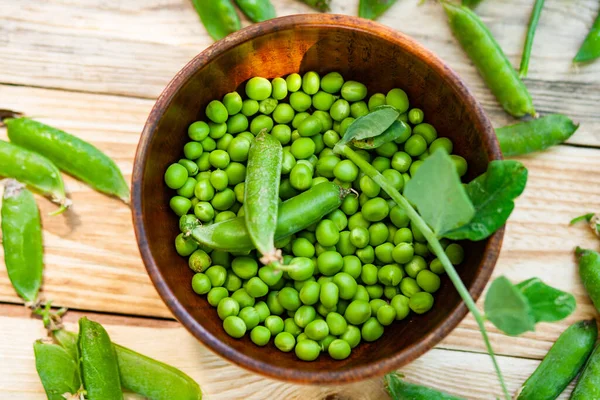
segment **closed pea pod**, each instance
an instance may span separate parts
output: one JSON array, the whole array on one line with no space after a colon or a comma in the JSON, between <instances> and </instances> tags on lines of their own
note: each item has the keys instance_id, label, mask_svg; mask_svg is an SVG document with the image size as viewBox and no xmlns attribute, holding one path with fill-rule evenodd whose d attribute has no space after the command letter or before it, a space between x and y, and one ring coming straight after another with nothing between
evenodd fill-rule
<instances>
[{"instance_id":1,"label":"closed pea pod","mask_svg":"<svg viewBox=\"0 0 600 400\"><path fill-rule=\"evenodd\" d=\"M37 300L37 296L42 283L43 263L43 251L41 227L39 212L33 195L21 184L13 179L3 181L5 187L1 209L2 223L2 238L6 268L11 283L20 297L28 303L33 303Z\"/></svg>"},{"instance_id":2,"label":"closed pea pod","mask_svg":"<svg viewBox=\"0 0 600 400\"><path fill-rule=\"evenodd\" d=\"M544 359L520 389L517 395L517 400L548 400L557 398L580 371L592 350L597 337L597 326L594 320L578 321L564 331L546 355Z\"/></svg>"},{"instance_id":3,"label":"closed pea pod","mask_svg":"<svg viewBox=\"0 0 600 400\"><path fill-rule=\"evenodd\" d=\"M93 145L63 131L27 118L5 120L9 139L17 145L42 154L62 170L86 183L93 188L106 194L116 196L126 203L129 203L129 189L121 172L115 162Z\"/></svg>"},{"instance_id":4,"label":"closed pea pod","mask_svg":"<svg viewBox=\"0 0 600 400\"><path fill-rule=\"evenodd\" d=\"M123 395L121 389L117 357L109 336L104 328L99 324L84 317L79 320L79 336L78 343L81 359L81 366L83 381L87 394L88 400L102 400L123 399Z\"/></svg>"},{"instance_id":5,"label":"closed pea pod","mask_svg":"<svg viewBox=\"0 0 600 400\"><path fill-rule=\"evenodd\" d=\"M559 114L552 114L533 120L519 123L496 129L496 134L502 151L505 156L514 156L544 150L550 147L561 143L568 139L575 133L579 126L566 116Z\"/></svg>"},{"instance_id":6,"label":"closed pea pod","mask_svg":"<svg viewBox=\"0 0 600 400\"><path fill-rule=\"evenodd\" d=\"M462 400L461 398L437 391L433 389L426 387L405 382L401 378L403 377L395 373L392 373L385 376L385 385L389 393L392 400L452 400Z\"/></svg>"},{"instance_id":7,"label":"closed pea pod","mask_svg":"<svg viewBox=\"0 0 600 400\"><path fill-rule=\"evenodd\" d=\"M238 6L242 11L251 21L256 22L261 22L270 19L275 18L276 16L275 10L270 0L235 0Z\"/></svg>"},{"instance_id":8,"label":"closed pea pod","mask_svg":"<svg viewBox=\"0 0 600 400\"><path fill-rule=\"evenodd\" d=\"M596 309L600 311L600 254L595 251L583 249L578 247L576 250L576 256L579 263L579 274L586 290Z\"/></svg>"},{"instance_id":9,"label":"closed pea pod","mask_svg":"<svg viewBox=\"0 0 600 400\"><path fill-rule=\"evenodd\" d=\"M467 7L444 2L443 6L448 16L450 27L463 48L478 69L482 77L503 108L510 114L516 117L520 117L527 114L535 115L535 111L530 94L491 33L476 14Z\"/></svg>"},{"instance_id":10,"label":"closed pea pod","mask_svg":"<svg viewBox=\"0 0 600 400\"><path fill-rule=\"evenodd\" d=\"M275 232L275 239L277 240L285 238L319 221L322 217L340 206L344 197L350 192L332 183L322 183L282 203L279 208L277 220L277 228ZM234 251L243 251L252 249L253 245L251 241L243 218L239 217L224 222L195 228L191 236L198 242L217 250Z\"/></svg>"},{"instance_id":11,"label":"closed pea pod","mask_svg":"<svg viewBox=\"0 0 600 400\"><path fill-rule=\"evenodd\" d=\"M27 185L33 190L43 194L62 207L53 214L60 213L70 206L71 202L66 198L63 180L59 170L50 160L39 154L4 141L0 141L0 176L9 178L13 178Z\"/></svg>"},{"instance_id":12,"label":"closed pea pod","mask_svg":"<svg viewBox=\"0 0 600 400\"><path fill-rule=\"evenodd\" d=\"M261 262L266 265L272 262L281 262L281 252L274 247L274 239L277 226L277 219L279 203L279 186L283 153L281 143L263 130L256 138L250 147L246 177L244 199L244 216L246 228L253 244L262 254Z\"/></svg>"},{"instance_id":13,"label":"closed pea pod","mask_svg":"<svg viewBox=\"0 0 600 400\"><path fill-rule=\"evenodd\" d=\"M78 365L76 361L66 349L59 345L47 343L39 340L34 343L34 352L37 371L47 396L48 400L64 400L63 394L77 394L81 386L81 380Z\"/></svg>"},{"instance_id":14,"label":"closed pea pod","mask_svg":"<svg viewBox=\"0 0 600 400\"><path fill-rule=\"evenodd\" d=\"M570 400L583 400L596 399L600 398L600 344L594 350L587 361L577 384L571 395Z\"/></svg>"},{"instance_id":15,"label":"closed pea pod","mask_svg":"<svg viewBox=\"0 0 600 400\"><path fill-rule=\"evenodd\" d=\"M215 40L219 40L231 33L240 29L241 25L239 18L233 5L230 0L193 0L192 2L202 22L210 36Z\"/></svg>"}]
</instances>

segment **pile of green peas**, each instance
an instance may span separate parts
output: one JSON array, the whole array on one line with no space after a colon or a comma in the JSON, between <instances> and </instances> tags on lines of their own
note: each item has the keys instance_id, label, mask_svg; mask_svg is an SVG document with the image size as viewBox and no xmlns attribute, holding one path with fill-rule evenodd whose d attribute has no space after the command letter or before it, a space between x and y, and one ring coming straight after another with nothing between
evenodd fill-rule
<instances>
[{"instance_id":1,"label":"pile of green peas","mask_svg":"<svg viewBox=\"0 0 600 400\"><path fill-rule=\"evenodd\" d=\"M361 341L372 342L382 337L385 327L414 313L423 314L431 309L444 272L442 264L435 258L422 233L411 224L406 212L395 204L380 187L350 160L342 160L332 149L354 120L382 105L391 105L401 113L399 118L412 126L410 134L371 151L358 151L400 191L430 153L441 147L452 153L453 143L447 138L438 136L435 128L424 121L424 111L409 107L408 95L399 88L367 96L367 86L355 81L347 81L336 71L322 77L313 71L270 80L260 77L250 78L245 87L246 99L236 92L226 94L222 100L212 100L205 109L207 120L192 123L187 131L191 141L184 146L182 159L168 167L165 176L166 186L177 191L169 206L180 219L180 226L197 219L203 224L213 224L243 215L244 183L249 148L256 135L265 128L284 146L279 198L283 201L323 182L332 181L345 188L353 188L356 194L347 196L340 207L312 226L275 244L283 251L287 272L260 265L256 251L245 254L233 254L200 246L182 232L174 239L177 253L188 258L189 267L193 270L192 289L216 308L226 333L240 339L249 331L251 342L264 347L273 339L274 346L285 353L294 350L299 360L312 361L325 351L335 360L344 360ZM463 261L464 253L461 245L441 239L449 259L456 265ZM460 175L466 174L467 164L463 157L451 155Z\"/></svg>"}]
</instances>

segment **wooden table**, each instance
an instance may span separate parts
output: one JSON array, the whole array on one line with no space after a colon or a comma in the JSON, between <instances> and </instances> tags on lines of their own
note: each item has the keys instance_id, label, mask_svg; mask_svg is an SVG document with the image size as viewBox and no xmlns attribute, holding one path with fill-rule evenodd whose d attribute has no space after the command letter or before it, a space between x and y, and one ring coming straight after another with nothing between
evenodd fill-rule
<instances>
[{"instance_id":1,"label":"wooden table","mask_svg":"<svg viewBox=\"0 0 600 400\"><path fill-rule=\"evenodd\" d=\"M0 108L19 110L90 141L114 158L129 180L137 141L148 113L163 87L186 62L212 43L188 0L43 0L0 0ZM598 11L598 0L547 0L538 30L527 84L539 113L563 112L582 124L578 132L565 144L542 153L520 158L529 169L529 182L510 219L495 276L504 275L517 282L537 275L549 284L575 294L578 304L576 312L563 322L538 325L536 332L513 338L505 336L487 324L510 390L514 392L534 369L561 332L574 321L597 316L579 281L572 252L575 245L598 248L598 242L587 228L567 226L572 217L600 208L600 62L575 69L569 63ZM45 257L44 298L71 309L66 321L72 323L85 314L105 323L114 341L183 369L200 383L207 398L222 399L369 399L386 398L380 378L344 386L302 386L283 383L250 373L211 353L174 320L149 281L135 243L129 209L118 201L102 196L76 180L65 178L74 206L71 212L58 217L46 217L55 207L45 200L39 201L44 223ZM437 347L404 369L407 379L472 399L490 399L501 392L473 319L469 317ZM0 265L0 399L41 399L45 397L34 368L32 342L45 334L40 321L31 318L12 289L4 265ZM449 32L441 6L433 1L419 7L416 0L401 0L380 21L404 32L435 52L462 76L486 109L496 127L513 121L503 112ZM517 66L533 0L484 1L478 10L512 61ZM312 12L309 8L293 0L274 0L279 15ZM334 0L333 12L356 15L358 0Z\"/></svg>"}]
</instances>

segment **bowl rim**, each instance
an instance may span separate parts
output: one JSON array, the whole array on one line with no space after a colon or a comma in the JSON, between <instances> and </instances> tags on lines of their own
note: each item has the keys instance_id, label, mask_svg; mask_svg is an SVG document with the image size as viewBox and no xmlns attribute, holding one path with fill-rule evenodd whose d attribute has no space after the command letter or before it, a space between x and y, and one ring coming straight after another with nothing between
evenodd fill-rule
<instances>
[{"instance_id":1,"label":"bowl rim","mask_svg":"<svg viewBox=\"0 0 600 400\"><path fill-rule=\"evenodd\" d=\"M178 321L194 336L214 352L237 365L266 376L291 382L317 384L347 383L382 375L409 363L431 349L452 331L468 313L463 300L448 314L438 326L419 341L401 351L383 360L367 362L361 365L340 371L335 370L321 371L304 371L281 367L254 359L227 345L208 331L186 311L167 284L148 246L146 230L143 219L142 181L147 159L148 146L159 122L176 94L189 80L197 70L210 63L212 59L243 43L280 30L293 29L299 26L321 28L341 28L373 35L392 43L426 62L430 68L440 75L475 114L474 119L477 131L481 133L482 143L488 152L488 160L501 160L502 155L492 126L482 107L458 75L433 53L410 37L394 29L372 21L352 16L332 14L298 14L273 19L244 28L213 44L197 55L180 70L161 93L151 111L143 129L135 155L132 178L132 217L137 242L144 264L153 284L162 299ZM482 266L474 280L469 291L475 301L479 298L491 276L499 255L504 233L504 226L488 239L483 254Z\"/></svg>"}]
</instances>

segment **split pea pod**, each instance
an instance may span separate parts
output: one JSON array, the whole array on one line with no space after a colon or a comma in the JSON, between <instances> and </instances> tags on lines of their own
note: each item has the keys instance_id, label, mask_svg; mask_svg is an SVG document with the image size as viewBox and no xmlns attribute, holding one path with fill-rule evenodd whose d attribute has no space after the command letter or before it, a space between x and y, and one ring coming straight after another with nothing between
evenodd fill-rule
<instances>
[{"instance_id":1,"label":"split pea pod","mask_svg":"<svg viewBox=\"0 0 600 400\"><path fill-rule=\"evenodd\" d=\"M572 61L576 63L588 62L600 57L600 11L589 32L576 55Z\"/></svg>"},{"instance_id":2,"label":"split pea pod","mask_svg":"<svg viewBox=\"0 0 600 400\"><path fill-rule=\"evenodd\" d=\"M275 240L283 239L319 221L326 215L340 206L344 197L351 191L341 188L333 182L324 182L282 203L279 207ZM198 227L193 230L192 236L196 241L213 249L232 252L241 252L253 249L253 245L251 240L243 216L211 225Z\"/></svg>"},{"instance_id":3,"label":"split pea pod","mask_svg":"<svg viewBox=\"0 0 600 400\"><path fill-rule=\"evenodd\" d=\"M123 400L123 395L121 388L117 357L109 336L105 329L99 324L84 317L79 320L79 332L78 345L81 362L81 368L84 386L87 393L87 399L92 400Z\"/></svg>"},{"instance_id":4,"label":"split pea pod","mask_svg":"<svg viewBox=\"0 0 600 400\"><path fill-rule=\"evenodd\" d=\"M260 22L268 20L276 17L275 9L273 5L270 0L235 0L237 4L240 9L251 21L256 22Z\"/></svg>"},{"instance_id":5,"label":"split pea pod","mask_svg":"<svg viewBox=\"0 0 600 400\"><path fill-rule=\"evenodd\" d=\"M385 384L392 400L461 400L461 398L437 391L433 389L418 385L413 384L403 381L399 375L394 373L392 373L385 376Z\"/></svg>"},{"instance_id":6,"label":"split pea pod","mask_svg":"<svg viewBox=\"0 0 600 400\"><path fill-rule=\"evenodd\" d=\"M592 250L588 250L577 247L576 254L579 264L579 274L583 284L589 296L597 310L600 312L600 254Z\"/></svg>"},{"instance_id":7,"label":"split pea pod","mask_svg":"<svg viewBox=\"0 0 600 400\"><path fill-rule=\"evenodd\" d=\"M526 39L524 46L520 67L519 72L519 76L522 78L526 77L528 70L531 52L535 35L545 0L536 0L530 18Z\"/></svg>"},{"instance_id":8,"label":"split pea pod","mask_svg":"<svg viewBox=\"0 0 600 400\"><path fill-rule=\"evenodd\" d=\"M116 196L126 203L129 203L129 188L120 170L112 159L91 144L63 131L24 117L4 120L10 140L17 145L41 154L53 162L57 167L87 184L96 190L106 194Z\"/></svg>"},{"instance_id":9,"label":"split pea pod","mask_svg":"<svg viewBox=\"0 0 600 400\"><path fill-rule=\"evenodd\" d=\"M583 400L600 399L600 344L594 350L584 367L583 371L570 397L571 400Z\"/></svg>"},{"instance_id":10,"label":"split pea pod","mask_svg":"<svg viewBox=\"0 0 600 400\"><path fill-rule=\"evenodd\" d=\"M597 336L597 328L595 320L587 320L574 323L562 333L540 364L519 390L517 400L554 400L559 396L580 371L593 349Z\"/></svg>"},{"instance_id":11,"label":"split pea pod","mask_svg":"<svg viewBox=\"0 0 600 400\"><path fill-rule=\"evenodd\" d=\"M12 179L8 179L3 182L5 187L1 209L2 223L2 238L6 268L11 283L20 297L27 302L32 303L36 301L42 283L43 265L43 250L41 226L39 212L33 194L20 183Z\"/></svg>"},{"instance_id":12,"label":"split pea pod","mask_svg":"<svg viewBox=\"0 0 600 400\"><path fill-rule=\"evenodd\" d=\"M527 121L496 129L496 134L502 151L505 156L515 156L543 150L566 141L575 133L579 126L566 116L559 114L552 114L540 118Z\"/></svg>"},{"instance_id":13,"label":"split pea pod","mask_svg":"<svg viewBox=\"0 0 600 400\"><path fill-rule=\"evenodd\" d=\"M62 213L70 204L70 200L66 198L63 180L59 170L53 162L41 155L5 141L0 141L0 176L15 179L25 184L35 191L50 198L54 202L62 206L60 209L53 214Z\"/></svg>"},{"instance_id":14,"label":"split pea pod","mask_svg":"<svg viewBox=\"0 0 600 400\"><path fill-rule=\"evenodd\" d=\"M34 352L37 371L47 396L48 400L64 400L63 394L74 394L78 392L81 386L81 381L79 368L77 363L65 349L59 345L46 343L39 340L34 343Z\"/></svg>"},{"instance_id":15,"label":"split pea pod","mask_svg":"<svg viewBox=\"0 0 600 400\"><path fill-rule=\"evenodd\" d=\"M175 368L117 344L113 343L118 363L120 379L122 387L152 400L169 400L173 399L184 400L202 400L202 393L200 387L192 378ZM70 353L74 353L77 358L77 334L60 329L53 332L55 340Z\"/></svg>"},{"instance_id":16,"label":"split pea pod","mask_svg":"<svg viewBox=\"0 0 600 400\"><path fill-rule=\"evenodd\" d=\"M527 114L535 115L535 111L531 97L526 87L520 79L517 73L489 30L477 15L467 7L462 6L447 2L442 2L443 6L447 14L451 30L467 54L473 62L487 85L505 110L510 114L516 117L520 117Z\"/></svg>"},{"instance_id":17,"label":"split pea pod","mask_svg":"<svg viewBox=\"0 0 600 400\"><path fill-rule=\"evenodd\" d=\"M231 0L191 0L202 22L210 36L215 40L220 40L229 34L238 30L241 28L241 23L234 6Z\"/></svg>"},{"instance_id":18,"label":"split pea pod","mask_svg":"<svg viewBox=\"0 0 600 400\"><path fill-rule=\"evenodd\" d=\"M266 265L275 262L280 263L282 259L281 251L275 247L274 240L277 222L279 203L279 186L281 174L283 151L280 142L263 130L257 136L251 145L249 151L244 196L244 217L247 232L253 245L262 255L261 262Z\"/></svg>"}]
</instances>

